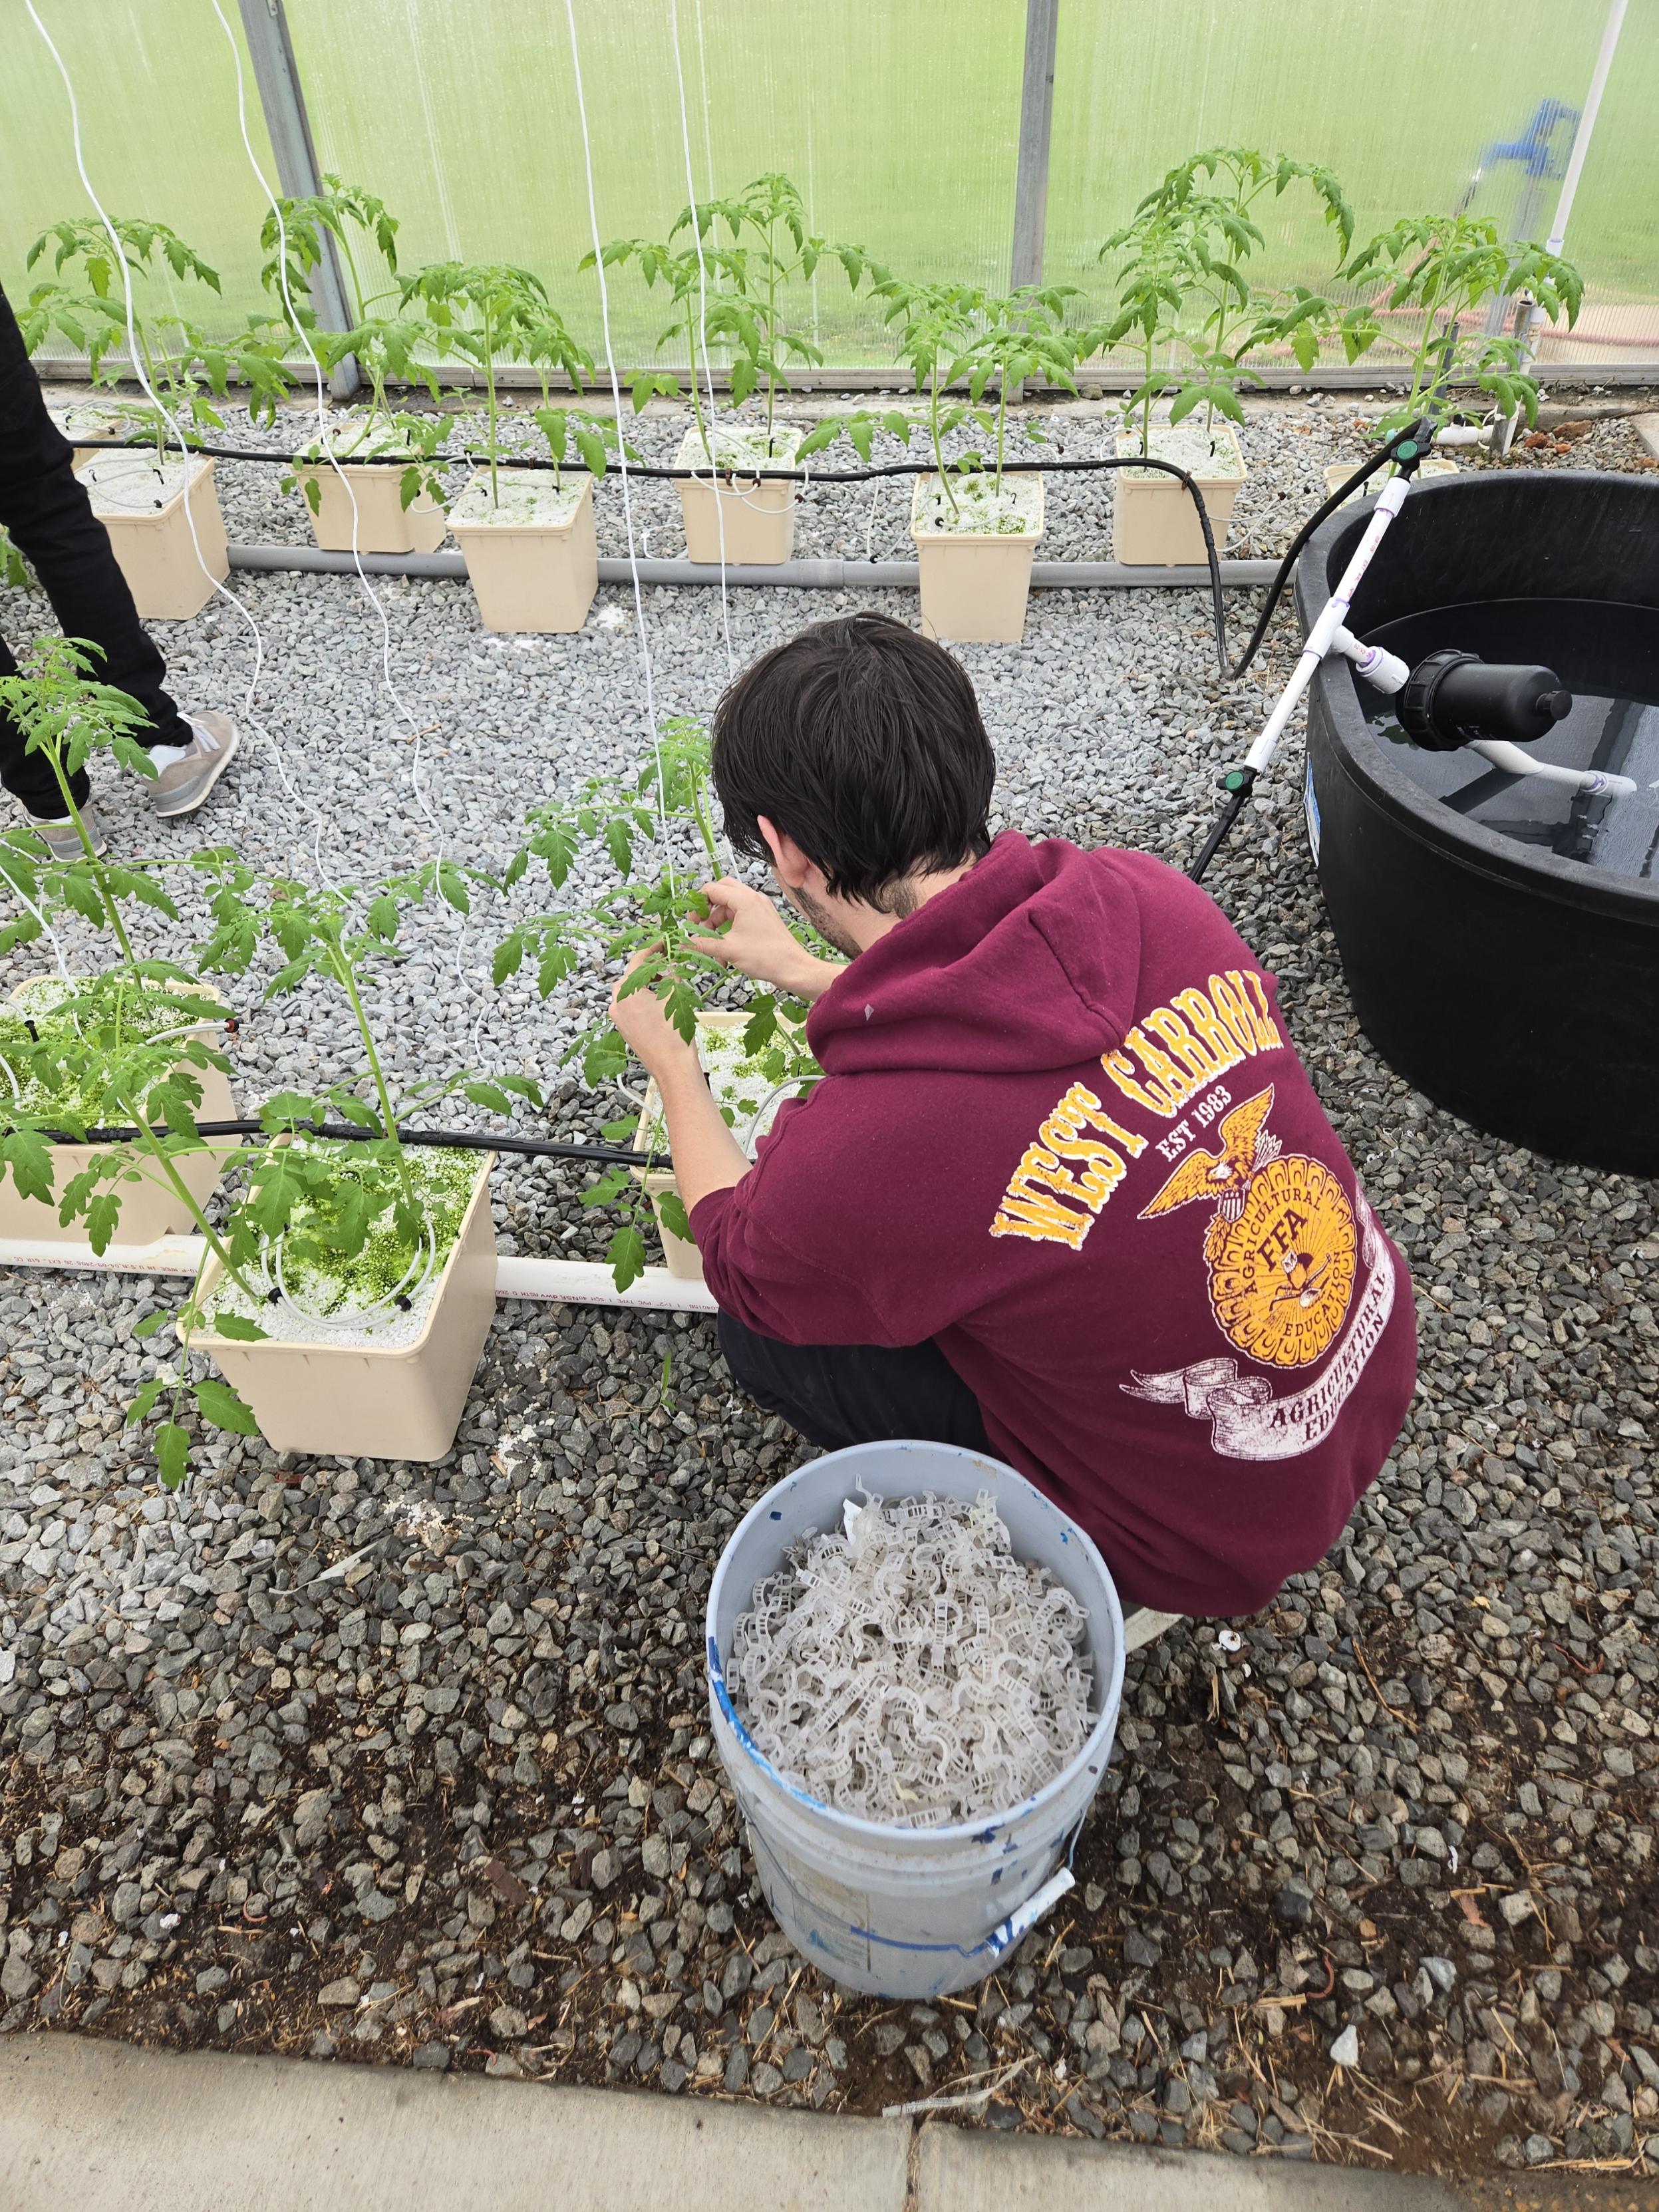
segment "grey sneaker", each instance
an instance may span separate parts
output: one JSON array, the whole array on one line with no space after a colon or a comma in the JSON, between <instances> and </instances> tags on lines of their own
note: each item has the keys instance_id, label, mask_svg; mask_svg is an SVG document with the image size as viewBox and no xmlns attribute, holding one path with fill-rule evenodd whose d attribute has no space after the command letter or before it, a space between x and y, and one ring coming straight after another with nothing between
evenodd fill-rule
<instances>
[{"instance_id":1,"label":"grey sneaker","mask_svg":"<svg viewBox=\"0 0 1659 2212\"><path fill-rule=\"evenodd\" d=\"M192 812L204 802L239 748L240 733L228 714L214 710L184 717L191 732L191 742L181 758L167 764L154 781L145 780L151 803L157 816L167 819Z\"/></svg>"},{"instance_id":2,"label":"grey sneaker","mask_svg":"<svg viewBox=\"0 0 1659 2212\"><path fill-rule=\"evenodd\" d=\"M84 849L72 817L38 817L26 811L25 817L28 827L43 841L54 860L72 863L85 858ZM81 808L81 816L96 854L101 855L107 850L107 841L90 802Z\"/></svg>"}]
</instances>

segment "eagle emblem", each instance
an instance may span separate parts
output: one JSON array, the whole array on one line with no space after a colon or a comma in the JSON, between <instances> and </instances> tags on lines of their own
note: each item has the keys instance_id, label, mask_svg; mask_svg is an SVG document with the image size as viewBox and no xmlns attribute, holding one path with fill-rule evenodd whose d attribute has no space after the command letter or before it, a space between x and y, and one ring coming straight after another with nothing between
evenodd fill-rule
<instances>
[{"instance_id":1,"label":"eagle emblem","mask_svg":"<svg viewBox=\"0 0 1659 2212\"><path fill-rule=\"evenodd\" d=\"M1302 1366L1317 1359L1334 1341L1346 1313L1356 1277L1358 1239L1352 1210L1338 1179L1321 1161L1299 1154L1287 1155L1265 1127L1275 1097L1272 1085L1231 1111L1218 1124L1220 1152L1190 1151L1140 1214L1142 1219L1161 1217L1197 1201L1214 1206L1203 1244L1212 1313L1224 1336L1248 1356L1271 1367Z\"/></svg>"}]
</instances>

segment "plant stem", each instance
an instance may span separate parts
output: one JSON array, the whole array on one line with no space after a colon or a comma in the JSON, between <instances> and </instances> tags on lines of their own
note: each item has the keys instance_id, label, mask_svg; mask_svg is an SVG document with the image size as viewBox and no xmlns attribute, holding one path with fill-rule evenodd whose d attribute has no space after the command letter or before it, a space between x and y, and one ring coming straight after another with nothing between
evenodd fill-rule
<instances>
[{"instance_id":1,"label":"plant stem","mask_svg":"<svg viewBox=\"0 0 1659 2212\"><path fill-rule=\"evenodd\" d=\"M689 288L685 295L690 374L690 391L694 417L704 455L712 469L714 459L702 411L700 389L698 382L696 340L697 317ZM710 404L712 409L713 400L711 368Z\"/></svg>"},{"instance_id":2,"label":"plant stem","mask_svg":"<svg viewBox=\"0 0 1659 2212\"><path fill-rule=\"evenodd\" d=\"M47 757L87 860L93 872L101 901L125 960L142 988L136 956L119 915L118 907L108 885L106 871L95 850L80 809L73 797L70 780L64 768L59 746L55 743L47 747Z\"/></svg>"},{"instance_id":3,"label":"plant stem","mask_svg":"<svg viewBox=\"0 0 1659 2212\"><path fill-rule=\"evenodd\" d=\"M1141 459L1148 459L1150 452L1150 414L1152 401L1152 362L1156 332L1148 331L1146 352L1146 376L1142 398Z\"/></svg>"},{"instance_id":4,"label":"plant stem","mask_svg":"<svg viewBox=\"0 0 1659 2212\"><path fill-rule=\"evenodd\" d=\"M999 398L996 434L996 454L994 481L994 494L1000 503L1003 481L1006 423L1008 398L1007 359L1005 355L999 382Z\"/></svg>"},{"instance_id":5,"label":"plant stem","mask_svg":"<svg viewBox=\"0 0 1659 2212\"><path fill-rule=\"evenodd\" d=\"M356 303L355 324L361 325L364 319L366 312L364 296L343 220L337 231L334 233L344 255L353 297Z\"/></svg>"},{"instance_id":6,"label":"plant stem","mask_svg":"<svg viewBox=\"0 0 1659 2212\"><path fill-rule=\"evenodd\" d=\"M337 933L326 939L330 951L330 964L349 998L380 1102L384 1131L394 1147L399 1178L405 1200L412 1209L419 1209L384 1073L358 990L350 961Z\"/></svg>"},{"instance_id":7,"label":"plant stem","mask_svg":"<svg viewBox=\"0 0 1659 2212\"><path fill-rule=\"evenodd\" d=\"M259 1304L259 1293L246 1281L177 1170L161 1140L155 1137L145 1115L135 1102L118 1091L113 1093L130 1124L140 1132L139 1140L152 1155L177 1199L185 1206L209 1247L229 1278L253 1304Z\"/></svg>"},{"instance_id":8,"label":"plant stem","mask_svg":"<svg viewBox=\"0 0 1659 2212\"><path fill-rule=\"evenodd\" d=\"M721 872L711 816L708 809L706 787L702 777L699 775L693 777L692 800L695 820L708 860L712 873L718 877Z\"/></svg>"},{"instance_id":9,"label":"plant stem","mask_svg":"<svg viewBox=\"0 0 1659 2212\"><path fill-rule=\"evenodd\" d=\"M775 363L776 359L776 315L775 299L777 277L773 218L769 216L765 232L768 276L768 297L767 339L769 356ZM767 456L770 457L775 396L775 379L769 369L767 382L766 415Z\"/></svg>"},{"instance_id":10,"label":"plant stem","mask_svg":"<svg viewBox=\"0 0 1659 2212\"><path fill-rule=\"evenodd\" d=\"M487 304L483 310L483 349L488 398L488 437L492 507L499 506L498 436L498 405L494 363L495 337L491 314Z\"/></svg>"},{"instance_id":11,"label":"plant stem","mask_svg":"<svg viewBox=\"0 0 1659 2212\"><path fill-rule=\"evenodd\" d=\"M936 351L929 376L930 430L935 457L938 480L945 495L954 520L959 518L960 510L946 471L942 450L942 441L939 422L939 362Z\"/></svg>"}]
</instances>

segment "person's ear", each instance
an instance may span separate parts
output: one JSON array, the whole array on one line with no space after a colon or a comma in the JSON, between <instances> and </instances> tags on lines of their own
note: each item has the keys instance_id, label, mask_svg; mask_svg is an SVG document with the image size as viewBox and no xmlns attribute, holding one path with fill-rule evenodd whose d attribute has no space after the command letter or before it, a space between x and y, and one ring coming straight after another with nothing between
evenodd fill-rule
<instances>
[{"instance_id":1,"label":"person's ear","mask_svg":"<svg viewBox=\"0 0 1659 2212\"><path fill-rule=\"evenodd\" d=\"M799 890L807 884L817 872L815 866L787 833L781 832L767 817L757 817L757 825L770 854L773 869L780 883L790 890Z\"/></svg>"}]
</instances>

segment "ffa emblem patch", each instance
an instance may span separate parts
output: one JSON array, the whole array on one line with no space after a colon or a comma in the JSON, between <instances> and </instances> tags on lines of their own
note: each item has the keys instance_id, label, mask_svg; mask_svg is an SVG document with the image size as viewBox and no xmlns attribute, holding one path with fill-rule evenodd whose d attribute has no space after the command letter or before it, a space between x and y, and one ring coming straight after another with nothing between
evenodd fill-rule
<instances>
[{"instance_id":1,"label":"ffa emblem patch","mask_svg":"<svg viewBox=\"0 0 1659 2212\"><path fill-rule=\"evenodd\" d=\"M1284 1368L1302 1367L1319 1358L1334 1340L1347 1310L1357 1275L1358 1240L1354 1215L1339 1181L1322 1163L1307 1156L1285 1154L1264 1127L1275 1095L1271 1086L1229 1113L1219 1123L1221 1152L1190 1152L1139 1217L1150 1219L1201 1200L1215 1206L1205 1237L1210 1303L1218 1327L1232 1345L1260 1364Z\"/></svg>"}]
</instances>

